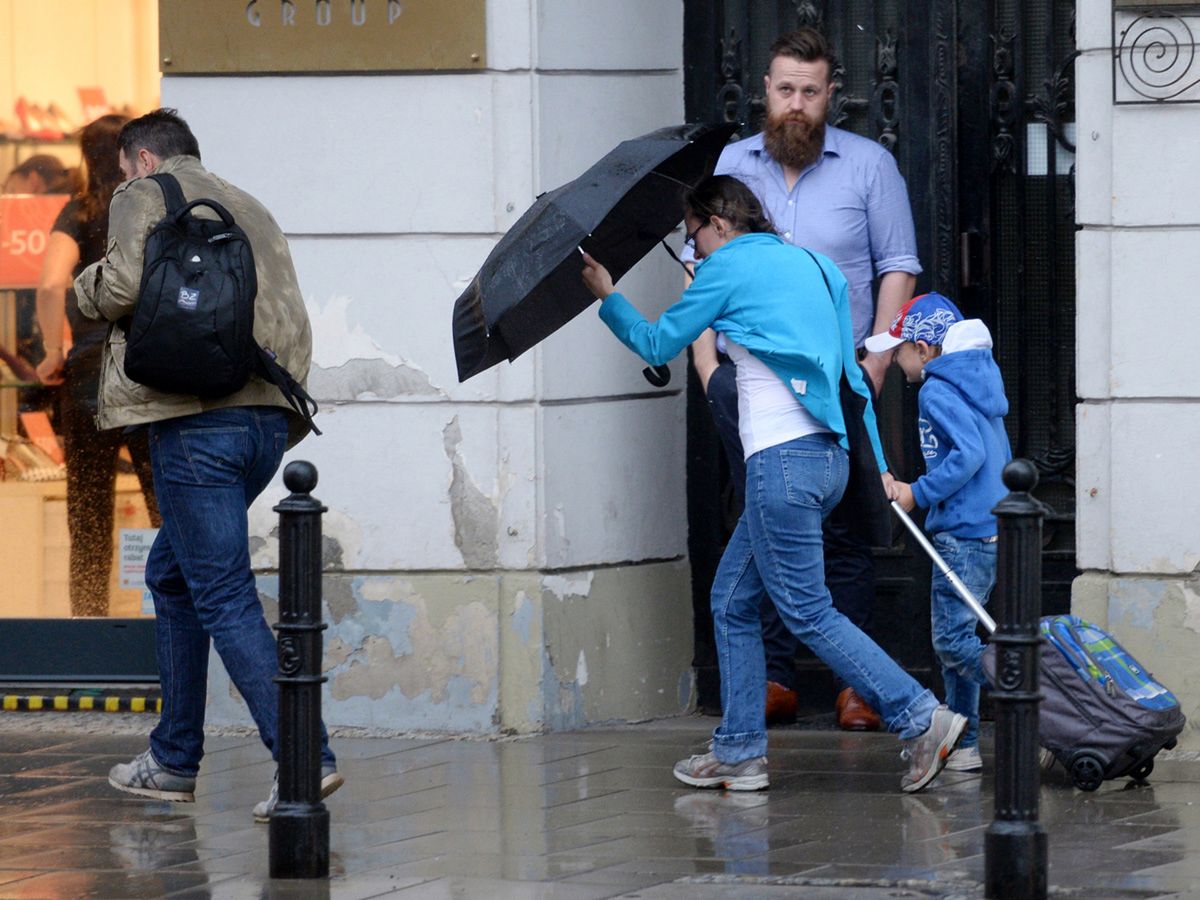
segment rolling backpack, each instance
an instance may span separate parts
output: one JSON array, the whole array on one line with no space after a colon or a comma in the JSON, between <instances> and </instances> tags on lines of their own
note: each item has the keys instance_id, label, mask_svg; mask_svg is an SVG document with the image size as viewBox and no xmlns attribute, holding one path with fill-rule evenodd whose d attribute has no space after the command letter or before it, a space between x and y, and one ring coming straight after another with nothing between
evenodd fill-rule
<instances>
[{"instance_id":1,"label":"rolling backpack","mask_svg":"<svg viewBox=\"0 0 1200 900\"><path fill-rule=\"evenodd\" d=\"M1042 639L1041 668L1043 698L1039 715L1040 741L1069 772L1077 788L1094 791L1103 780L1125 776L1143 782L1153 769L1155 755L1162 749L1172 749L1186 721L1175 694L1159 682L1104 629L1070 614L1042 618L1040 625Z\"/></svg>"},{"instance_id":2,"label":"rolling backpack","mask_svg":"<svg viewBox=\"0 0 1200 900\"><path fill-rule=\"evenodd\" d=\"M1158 751L1173 748L1187 721L1174 694L1160 683L1103 628L1069 614L1041 618L1039 742L1068 771L1075 786L1084 791L1096 791L1104 780L1127 777L1143 783L1152 772ZM991 683L996 684L996 645L987 646L981 663Z\"/></svg>"},{"instance_id":3,"label":"rolling backpack","mask_svg":"<svg viewBox=\"0 0 1200 900\"><path fill-rule=\"evenodd\" d=\"M163 193L167 214L156 224L146 240L138 302L131 316L121 322L127 337L124 370L129 379L158 390L210 399L231 395L245 386L254 374L274 384L315 433L321 433L312 420L318 405L277 360L274 352L260 346L253 337L254 307L258 284L250 241L225 207L211 198L187 202L176 178L169 174L151 174ZM218 219L196 217L192 211L205 206L217 213Z\"/></svg>"},{"instance_id":4,"label":"rolling backpack","mask_svg":"<svg viewBox=\"0 0 1200 900\"><path fill-rule=\"evenodd\" d=\"M1187 721L1177 698L1101 627L1074 616L1062 615L1040 618L1039 673L1041 700L1038 712L1039 742L1069 773L1075 786L1088 792L1098 789L1104 780L1126 776L1143 783L1153 770L1155 757L1162 749L1172 750ZM997 625L902 508L894 501L892 508L988 632L993 634ZM997 645L985 646L981 663L991 685L997 684Z\"/></svg>"}]
</instances>

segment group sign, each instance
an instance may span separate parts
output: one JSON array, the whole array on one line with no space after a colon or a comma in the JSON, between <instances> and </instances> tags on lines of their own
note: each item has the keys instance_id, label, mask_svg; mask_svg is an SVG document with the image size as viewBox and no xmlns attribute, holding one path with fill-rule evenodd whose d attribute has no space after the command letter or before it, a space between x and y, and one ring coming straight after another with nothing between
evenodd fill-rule
<instances>
[{"instance_id":1,"label":"group sign","mask_svg":"<svg viewBox=\"0 0 1200 900\"><path fill-rule=\"evenodd\" d=\"M14 289L37 288L39 281L42 264L50 232L58 215L68 200L68 195L0 195L0 289Z\"/></svg>"}]
</instances>

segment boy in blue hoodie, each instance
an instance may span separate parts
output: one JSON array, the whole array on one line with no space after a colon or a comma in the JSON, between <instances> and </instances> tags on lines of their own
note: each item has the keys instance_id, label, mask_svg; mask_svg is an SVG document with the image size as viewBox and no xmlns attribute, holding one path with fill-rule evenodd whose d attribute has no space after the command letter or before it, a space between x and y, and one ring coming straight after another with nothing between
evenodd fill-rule
<instances>
[{"instance_id":1,"label":"boy in blue hoodie","mask_svg":"<svg viewBox=\"0 0 1200 900\"><path fill-rule=\"evenodd\" d=\"M901 308L887 331L868 338L864 345L871 351L897 350L895 360L910 383L923 383L918 396L920 441L927 473L911 484L897 482L900 505L910 511L915 505L929 510L925 524L935 548L981 603L986 603L995 582L997 525L991 510L1006 493L1000 474L1012 455L1003 419L1008 410L1001 374L991 354L992 340L986 325L978 319L965 320L953 302L938 293L920 295ZM942 668L948 707L969 720L960 743L947 762L946 769L975 773L983 768L978 748L979 687L986 683L981 664L983 645L976 634L976 618L936 566L932 567L931 612L933 644Z\"/></svg>"}]
</instances>

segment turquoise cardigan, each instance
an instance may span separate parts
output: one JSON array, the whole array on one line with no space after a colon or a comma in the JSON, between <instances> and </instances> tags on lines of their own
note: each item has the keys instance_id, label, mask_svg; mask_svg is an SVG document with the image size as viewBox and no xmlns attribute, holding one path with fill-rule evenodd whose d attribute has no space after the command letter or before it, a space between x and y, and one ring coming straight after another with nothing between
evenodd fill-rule
<instances>
[{"instance_id":1,"label":"turquoise cardigan","mask_svg":"<svg viewBox=\"0 0 1200 900\"><path fill-rule=\"evenodd\" d=\"M839 395L840 374L844 371L853 390L868 399L864 417L880 471L887 471L872 404L854 348L846 280L831 260L821 254L810 254L773 234L753 233L735 238L697 264L695 279L679 300L651 325L620 292L607 296L598 313L617 338L651 365L663 364L678 355L709 326L722 333L769 366L790 388L809 413L838 436L840 445L849 449ZM826 278L834 293L831 303ZM814 256L825 276L813 263Z\"/></svg>"}]
</instances>

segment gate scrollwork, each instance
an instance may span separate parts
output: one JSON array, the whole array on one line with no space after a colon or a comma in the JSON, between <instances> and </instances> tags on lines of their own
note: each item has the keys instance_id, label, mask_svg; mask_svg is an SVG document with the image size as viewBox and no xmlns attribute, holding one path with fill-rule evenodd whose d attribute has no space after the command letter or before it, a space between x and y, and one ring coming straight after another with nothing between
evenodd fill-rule
<instances>
[{"instance_id":1,"label":"gate scrollwork","mask_svg":"<svg viewBox=\"0 0 1200 900\"><path fill-rule=\"evenodd\" d=\"M890 151L894 153L898 140L898 132L900 120L900 92L897 80L898 68L896 44L896 37L890 29L877 39L877 59L876 72L877 86L874 93L872 103L876 116L879 133L878 142Z\"/></svg>"},{"instance_id":2,"label":"gate scrollwork","mask_svg":"<svg viewBox=\"0 0 1200 900\"><path fill-rule=\"evenodd\" d=\"M1006 26L1001 28L999 34L992 36L993 50L992 61L993 83L991 91L991 116L995 131L992 147L992 158L993 172L1016 173L1016 138L1011 129L1017 119L1022 108L1014 78L1014 63L1013 46L1015 39L1015 33Z\"/></svg>"}]
</instances>

